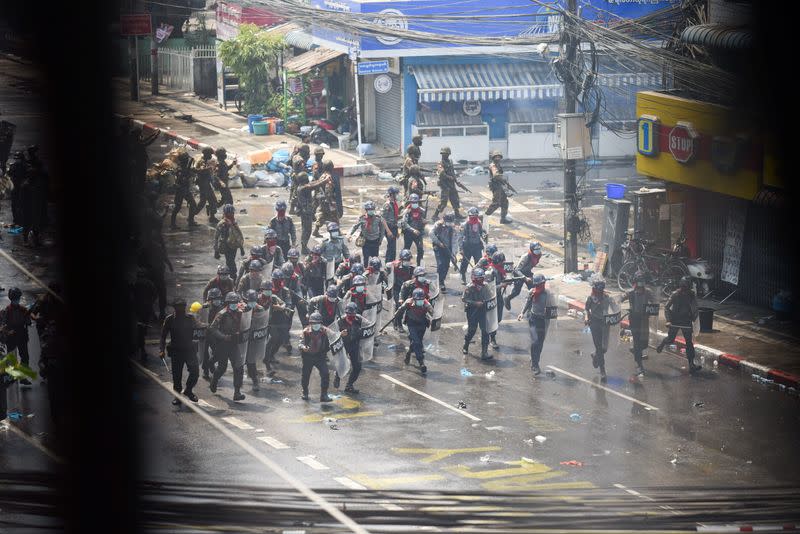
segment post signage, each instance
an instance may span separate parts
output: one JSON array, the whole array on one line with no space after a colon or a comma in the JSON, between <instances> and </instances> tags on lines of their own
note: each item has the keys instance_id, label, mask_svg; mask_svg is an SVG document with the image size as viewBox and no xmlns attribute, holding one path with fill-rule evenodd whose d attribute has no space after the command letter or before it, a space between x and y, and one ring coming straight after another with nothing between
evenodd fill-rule
<instances>
[{"instance_id":1,"label":"post signage","mask_svg":"<svg viewBox=\"0 0 800 534\"><path fill-rule=\"evenodd\" d=\"M362 62L358 63L358 75L384 74L389 72L389 60L383 60L381 61L376 61Z\"/></svg>"},{"instance_id":2,"label":"post signage","mask_svg":"<svg viewBox=\"0 0 800 534\"><path fill-rule=\"evenodd\" d=\"M152 31L151 26L151 14L133 14L131 15L121 15L120 20L121 36L136 36L151 35Z\"/></svg>"},{"instance_id":3,"label":"post signage","mask_svg":"<svg viewBox=\"0 0 800 534\"><path fill-rule=\"evenodd\" d=\"M669 149L675 160L681 163L688 163L694 159L697 151L696 142L698 135L691 124L687 122L678 122L670 131L668 135L668 143Z\"/></svg>"}]
</instances>

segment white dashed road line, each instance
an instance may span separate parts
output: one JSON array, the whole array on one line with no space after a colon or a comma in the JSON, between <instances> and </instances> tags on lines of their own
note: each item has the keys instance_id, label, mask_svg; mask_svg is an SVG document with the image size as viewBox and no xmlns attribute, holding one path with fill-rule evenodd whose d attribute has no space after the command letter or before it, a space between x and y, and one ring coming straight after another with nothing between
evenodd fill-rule
<instances>
[{"instance_id":1,"label":"white dashed road line","mask_svg":"<svg viewBox=\"0 0 800 534\"><path fill-rule=\"evenodd\" d=\"M310 456L301 456L296 458L297 460L316 470L328 470L329 468L312 457Z\"/></svg>"},{"instance_id":2,"label":"white dashed road line","mask_svg":"<svg viewBox=\"0 0 800 534\"><path fill-rule=\"evenodd\" d=\"M257 437L258 440L263 442L267 444L276 449L289 449L289 446L281 442L275 438L268 436Z\"/></svg>"},{"instance_id":3,"label":"white dashed road line","mask_svg":"<svg viewBox=\"0 0 800 534\"><path fill-rule=\"evenodd\" d=\"M386 374L380 374L381 377L388 380L393 383L411 391L438 404L477 422L481 421L481 419L461 409L455 407L430 395L408 385Z\"/></svg>"},{"instance_id":4,"label":"white dashed road line","mask_svg":"<svg viewBox=\"0 0 800 534\"><path fill-rule=\"evenodd\" d=\"M358 483L347 477L334 477L334 480L338 482L344 486L351 489L358 490L366 490L366 487Z\"/></svg>"},{"instance_id":5,"label":"white dashed road line","mask_svg":"<svg viewBox=\"0 0 800 534\"><path fill-rule=\"evenodd\" d=\"M602 390L645 407L646 409L654 411L660 410L654 406L634 398L602 385L596 383L584 378L561 369L552 365L548 365L547 368L548 368L577 380L581 381L591 386Z\"/></svg>"},{"instance_id":6,"label":"white dashed road line","mask_svg":"<svg viewBox=\"0 0 800 534\"><path fill-rule=\"evenodd\" d=\"M224 417L223 416L222 420L237 428L244 430L251 430L255 428L253 426L237 418L232 416Z\"/></svg>"}]
</instances>

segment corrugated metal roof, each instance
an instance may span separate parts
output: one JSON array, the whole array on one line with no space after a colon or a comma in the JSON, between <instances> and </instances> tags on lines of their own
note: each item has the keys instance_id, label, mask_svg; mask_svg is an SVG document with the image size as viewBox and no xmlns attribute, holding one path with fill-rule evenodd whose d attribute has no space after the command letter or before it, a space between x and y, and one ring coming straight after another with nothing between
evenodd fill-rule
<instances>
[{"instance_id":1,"label":"corrugated metal roof","mask_svg":"<svg viewBox=\"0 0 800 534\"><path fill-rule=\"evenodd\" d=\"M287 32L284 36L284 40L290 45L299 48L310 50L314 47L313 36L302 30L299 29Z\"/></svg>"},{"instance_id":2,"label":"corrugated metal roof","mask_svg":"<svg viewBox=\"0 0 800 534\"><path fill-rule=\"evenodd\" d=\"M555 118L557 111L555 108L538 108L518 109L513 109L509 111L509 117L508 122L517 124L522 123L553 123L557 120Z\"/></svg>"},{"instance_id":3,"label":"corrugated metal roof","mask_svg":"<svg viewBox=\"0 0 800 534\"><path fill-rule=\"evenodd\" d=\"M416 112L416 121L415 123L417 127L448 127L480 125L484 123L480 116L468 116L460 112L460 109L458 113L427 112L421 111Z\"/></svg>"},{"instance_id":4,"label":"corrugated metal roof","mask_svg":"<svg viewBox=\"0 0 800 534\"><path fill-rule=\"evenodd\" d=\"M345 54L341 52L321 47L319 47L292 58L284 63L284 70L300 74L304 74L309 72L315 67L337 58Z\"/></svg>"},{"instance_id":5,"label":"corrugated metal roof","mask_svg":"<svg viewBox=\"0 0 800 534\"><path fill-rule=\"evenodd\" d=\"M752 33L747 29L720 25L718 24L703 24L686 27L681 34L681 40L685 43L710 47L715 48L740 50L752 48L754 39Z\"/></svg>"},{"instance_id":6,"label":"corrugated metal roof","mask_svg":"<svg viewBox=\"0 0 800 534\"><path fill-rule=\"evenodd\" d=\"M266 29L266 32L272 35L284 36L288 33L295 31L303 30L300 26L294 23L289 22L287 23L283 23L270 28Z\"/></svg>"}]
</instances>

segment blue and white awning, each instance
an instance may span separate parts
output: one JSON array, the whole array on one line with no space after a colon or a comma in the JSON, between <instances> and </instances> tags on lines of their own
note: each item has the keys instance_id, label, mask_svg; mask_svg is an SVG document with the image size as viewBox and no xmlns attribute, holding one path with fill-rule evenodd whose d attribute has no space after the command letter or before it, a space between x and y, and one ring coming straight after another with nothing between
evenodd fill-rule
<instances>
[{"instance_id":1,"label":"blue and white awning","mask_svg":"<svg viewBox=\"0 0 800 534\"><path fill-rule=\"evenodd\" d=\"M563 96L563 87L554 76L550 64L543 62L531 62L527 63L483 64L423 65L413 66L413 72L418 84L418 100L422 102L515 99L543 99Z\"/></svg>"}]
</instances>

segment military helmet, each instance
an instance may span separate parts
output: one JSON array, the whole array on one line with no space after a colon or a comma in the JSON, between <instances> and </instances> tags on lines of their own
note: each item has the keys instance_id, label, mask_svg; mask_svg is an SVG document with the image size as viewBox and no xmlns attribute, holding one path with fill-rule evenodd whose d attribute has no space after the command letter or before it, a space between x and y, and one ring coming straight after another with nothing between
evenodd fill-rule
<instances>
[{"instance_id":1,"label":"military helmet","mask_svg":"<svg viewBox=\"0 0 800 534\"><path fill-rule=\"evenodd\" d=\"M225 148L223 147L221 147L216 149L215 153L219 158L221 155L223 160L225 155L226 156L227 156L227 152Z\"/></svg>"},{"instance_id":2,"label":"military helmet","mask_svg":"<svg viewBox=\"0 0 800 534\"><path fill-rule=\"evenodd\" d=\"M281 210L285 210L287 209L287 205L285 201L283 200L279 200L274 204L274 209L277 211Z\"/></svg>"},{"instance_id":3,"label":"military helmet","mask_svg":"<svg viewBox=\"0 0 800 534\"><path fill-rule=\"evenodd\" d=\"M451 150L449 147L445 146L440 149L440 154L445 155L443 154L449 155L451 154Z\"/></svg>"},{"instance_id":4,"label":"military helmet","mask_svg":"<svg viewBox=\"0 0 800 534\"><path fill-rule=\"evenodd\" d=\"M251 260L248 267L250 271L254 271L258 272L262 271L264 266L261 261L257 259L252 259L254 260Z\"/></svg>"},{"instance_id":5,"label":"military helmet","mask_svg":"<svg viewBox=\"0 0 800 534\"><path fill-rule=\"evenodd\" d=\"M355 302L351 302L346 305L345 309L345 313L348 315L353 315L357 314L358 310L358 306Z\"/></svg>"},{"instance_id":6,"label":"military helmet","mask_svg":"<svg viewBox=\"0 0 800 534\"><path fill-rule=\"evenodd\" d=\"M410 250L406 249L402 249L399 254L399 257L401 261L408 261L412 259L412 255Z\"/></svg>"},{"instance_id":7,"label":"military helmet","mask_svg":"<svg viewBox=\"0 0 800 534\"><path fill-rule=\"evenodd\" d=\"M322 167L325 172L332 172L334 168L334 165L331 159L325 159L324 161L323 159Z\"/></svg>"},{"instance_id":8,"label":"military helmet","mask_svg":"<svg viewBox=\"0 0 800 534\"><path fill-rule=\"evenodd\" d=\"M477 267L473 269L471 273L471 277L473 280L478 279L482 280L485 276L485 274L484 270L478 267Z\"/></svg>"},{"instance_id":9,"label":"military helmet","mask_svg":"<svg viewBox=\"0 0 800 534\"><path fill-rule=\"evenodd\" d=\"M684 276L680 279L679 283L679 287L686 289L690 288L691 286L691 277L687 276Z\"/></svg>"},{"instance_id":10,"label":"military helmet","mask_svg":"<svg viewBox=\"0 0 800 534\"><path fill-rule=\"evenodd\" d=\"M417 193L413 193L408 197L408 201L412 203L419 202L420 200L420 198L418 194Z\"/></svg>"},{"instance_id":11,"label":"military helmet","mask_svg":"<svg viewBox=\"0 0 800 534\"><path fill-rule=\"evenodd\" d=\"M413 272L413 276L415 277L419 276L423 276L427 273L426 272L425 268L421 266L418 266L414 268Z\"/></svg>"},{"instance_id":12,"label":"military helmet","mask_svg":"<svg viewBox=\"0 0 800 534\"><path fill-rule=\"evenodd\" d=\"M371 211L369 210L374 210L376 207L374 202L370 200L364 202L363 206L364 210Z\"/></svg>"},{"instance_id":13,"label":"military helmet","mask_svg":"<svg viewBox=\"0 0 800 534\"><path fill-rule=\"evenodd\" d=\"M208 146L205 147L204 146L201 152L203 155L207 155L209 156L213 155L214 151L214 150L212 147Z\"/></svg>"},{"instance_id":14,"label":"military helmet","mask_svg":"<svg viewBox=\"0 0 800 534\"><path fill-rule=\"evenodd\" d=\"M352 285L354 286L359 285L366 285L366 279L363 275L358 275L353 277L352 281Z\"/></svg>"},{"instance_id":15,"label":"military helmet","mask_svg":"<svg viewBox=\"0 0 800 534\"><path fill-rule=\"evenodd\" d=\"M8 295L9 300L17 300L21 298L22 294L21 290L18 287L14 287L9 290Z\"/></svg>"},{"instance_id":16,"label":"military helmet","mask_svg":"<svg viewBox=\"0 0 800 534\"><path fill-rule=\"evenodd\" d=\"M273 285L271 280L262 280L262 281L259 287L260 290L270 290L270 292L273 288Z\"/></svg>"},{"instance_id":17,"label":"military helmet","mask_svg":"<svg viewBox=\"0 0 800 534\"><path fill-rule=\"evenodd\" d=\"M316 147L314 150L314 154L316 155L320 155L320 156L325 154L325 152L324 148L320 147Z\"/></svg>"},{"instance_id":18,"label":"military helmet","mask_svg":"<svg viewBox=\"0 0 800 534\"><path fill-rule=\"evenodd\" d=\"M310 148L308 144L302 143L298 149L299 153L305 155L303 156L307 159L310 154Z\"/></svg>"},{"instance_id":19,"label":"military helmet","mask_svg":"<svg viewBox=\"0 0 800 534\"><path fill-rule=\"evenodd\" d=\"M350 272L354 274L355 275L359 275L363 274L364 270L364 268L363 264L359 262L356 262L351 264L350 268Z\"/></svg>"},{"instance_id":20,"label":"military helmet","mask_svg":"<svg viewBox=\"0 0 800 534\"><path fill-rule=\"evenodd\" d=\"M488 268L489 264L489 260L485 257L481 257L477 262L477 266L484 269Z\"/></svg>"},{"instance_id":21,"label":"military helmet","mask_svg":"<svg viewBox=\"0 0 800 534\"><path fill-rule=\"evenodd\" d=\"M217 275L228 275L231 273L230 272L229 268L225 265L219 265L217 269Z\"/></svg>"},{"instance_id":22,"label":"military helmet","mask_svg":"<svg viewBox=\"0 0 800 534\"><path fill-rule=\"evenodd\" d=\"M416 145L421 144L423 140L423 136L419 134L412 136L412 143Z\"/></svg>"},{"instance_id":23,"label":"military helmet","mask_svg":"<svg viewBox=\"0 0 800 534\"><path fill-rule=\"evenodd\" d=\"M232 291L227 293L224 299L224 302L229 304L230 303L237 303L241 300L240 299L238 294Z\"/></svg>"},{"instance_id":24,"label":"military helmet","mask_svg":"<svg viewBox=\"0 0 800 534\"><path fill-rule=\"evenodd\" d=\"M494 255L497 252L498 248L496 244L492 243L493 244L488 244L486 247L486 252L490 257Z\"/></svg>"},{"instance_id":25,"label":"military helmet","mask_svg":"<svg viewBox=\"0 0 800 534\"><path fill-rule=\"evenodd\" d=\"M339 291L338 287L334 284L329 284L326 290L326 295L331 298L335 298L339 296Z\"/></svg>"},{"instance_id":26,"label":"military helmet","mask_svg":"<svg viewBox=\"0 0 800 534\"><path fill-rule=\"evenodd\" d=\"M416 300L423 299L425 298L425 291L421 288L417 288L413 290L412 294L412 298Z\"/></svg>"},{"instance_id":27,"label":"military helmet","mask_svg":"<svg viewBox=\"0 0 800 534\"><path fill-rule=\"evenodd\" d=\"M287 258L292 259L298 259L300 255L299 251L295 248L290 248L287 252Z\"/></svg>"},{"instance_id":28,"label":"military helmet","mask_svg":"<svg viewBox=\"0 0 800 534\"><path fill-rule=\"evenodd\" d=\"M605 280L604 280L602 276L596 276L592 278L591 283L593 289L600 290L604 290L606 286Z\"/></svg>"},{"instance_id":29,"label":"military helmet","mask_svg":"<svg viewBox=\"0 0 800 534\"><path fill-rule=\"evenodd\" d=\"M184 163L188 161L189 161L189 155L186 151L182 151L178 153L177 158L180 162Z\"/></svg>"},{"instance_id":30,"label":"military helmet","mask_svg":"<svg viewBox=\"0 0 800 534\"><path fill-rule=\"evenodd\" d=\"M416 164L412 164L411 166L410 164L408 171L410 175L417 176L421 175L420 167Z\"/></svg>"},{"instance_id":31,"label":"military helmet","mask_svg":"<svg viewBox=\"0 0 800 534\"><path fill-rule=\"evenodd\" d=\"M454 214L450 213L448 213L443 216L444 222L449 223L451 223L455 221L455 217Z\"/></svg>"},{"instance_id":32,"label":"military helmet","mask_svg":"<svg viewBox=\"0 0 800 534\"><path fill-rule=\"evenodd\" d=\"M284 275L281 269L274 269L271 276L272 280L282 280L284 279Z\"/></svg>"},{"instance_id":33,"label":"military helmet","mask_svg":"<svg viewBox=\"0 0 800 534\"><path fill-rule=\"evenodd\" d=\"M492 256L492 263L496 265L499 265L505 262L506 258L503 252L495 252Z\"/></svg>"},{"instance_id":34,"label":"military helmet","mask_svg":"<svg viewBox=\"0 0 800 534\"><path fill-rule=\"evenodd\" d=\"M382 262L380 258L378 257L371 257L368 261L368 265L375 270L380 270L382 267Z\"/></svg>"},{"instance_id":35,"label":"military helmet","mask_svg":"<svg viewBox=\"0 0 800 534\"><path fill-rule=\"evenodd\" d=\"M259 246L255 245L251 247L250 251L250 255L254 257L258 257L263 256L263 249Z\"/></svg>"},{"instance_id":36,"label":"military helmet","mask_svg":"<svg viewBox=\"0 0 800 534\"><path fill-rule=\"evenodd\" d=\"M536 274L532 279L532 284L535 286L541 285L545 283L546 279L544 275L540 274Z\"/></svg>"},{"instance_id":37,"label":"military helmet","mask_svg":"<svg viewBox=\"0 0 800 534\"><path fill-rule=\"evenodd\" d=\"M529 250L535 254L541 254L542 248L540 243L538 242L531 242L529 245Z\"/></svg>"},{"instance_id":38,"label":"military helmet","mask_svg":"<svg viewBox=\"0 0 800 534\"><path fill-rule=\"evenodd\" d=\"M329 222L326 227L328 232L339 231L339 224L334 222Z\"/></svg>"},{"instance_id":39,"label":"military helmet","mask_svg":"<svg viewBox=\"0 0 800 534\"><path fill-rule=\"evenodd\" d=\"M399 188L395 186L389 186L387 190L387 193L388 195L397 194L399 193Z\"/></svg>"},{"instance_id":40,"label":"military helmet","mask_svg":"<svg viewBox=\"0 0 800 534\"><path fill-rule=\"evenodd\" d=\"M309 322L313 324L320 324L323 322L323 318L321 314L320 313L315 311L309 317Z\"/></svg>"},{"instance_id":41,"label":"military helmet","mask_svg":"<svg viewBox=\"0 0 800 534\"><path fill-rule=\"evenodd\" d=\"M209 291L207 297L210 300L214 300L222 298L222 293L220 289L216 287L209 289Z\"/></svg>"},{"instance_id":42,"label":"military helmet","mask_svg":"<svg viewBox=\"0 0 800 534\"><path fill-rule=\"evenodd\" d=\"M223 214L231 214L235 213L235 207L231 204L227 204L223 206Z\"/></svg>"},{"instance_id":43,"label":"military helmet","mask_svg":"<svg viewBox=\"0 0 800 534\"><path fill-rule=\"evenodd\" d=\"M281 271L283 272L284 276L288 278L292 276L294 272L294 265L290 262L285 262L281 267Z\"/></svg>"},{"instance_id":44,"label":"military helmet","mask_svg":"<svg viewBox=\"0 0 800 534\"><path fill-rule=\"evenodd\" d=\"M23 151L19 151L19 150L14 153L14 158L17 159L24 159L25 157L25 155Z\"/></svg>"},{"instance_id":45,"label":"military helmet","mask_svg":"<svg viewBox=\"0 0 800 534\"><path fill-rule=\"evenodd\" d=\"M318 244L312 247L311 252L313 254L321 255L322 253L322 246Z\"/></svg>"},{"instance_id":46,"label":"military helmet","mask_svg":"<svg viewBox=\"0 0 800 534\"><path fill-rule=\"evenodd\" d=\"M274 229L270 228L266 228L264 235L265 239L270 240L277 239L277 233Z\"/></svg>"},{"instance_id":47,"label":"military helmet","mask_svg":"<svg viewBox=\"0 0 800 534\"><path fill-rule=\"evenodd\" d=\"M258 300L258 294L256 290L252 289L248 289L245 294L245 300L250 301L254 301Z\"/></svg>"},{"instance_id":48,"label":"military helmet","mask_svg":"<svg viewBox=\"0 0 800 534\"><path fill-rule=\"evenodd\" d=\"M637 271L634 275L633 279L633 283L639 285L644 285L646 282L646 277L644 273L640 271Z\"/></svg>"},{"instance_id":49,"label":"military helmet","mask_svg":"<svg viewBox=\"0 0 800 534\"><path fill-rule=\"evenodd\" d=\"M490 159L495 159L493 158L498 157L502 158L503 156L502 152L499 150L492 150L489 155L490 155Z\"/></svg>"},{"instance_id":50,"label":"military helmet","mask_svg":"<svg viewBox=\"0 0 800 534\"><path fill-rule=\"evenodd\" d=\"M468 215L471 216L477 216L479 215L479 211L477 207L472 207L468 209Z\"/></svg>"}]
</instances>

